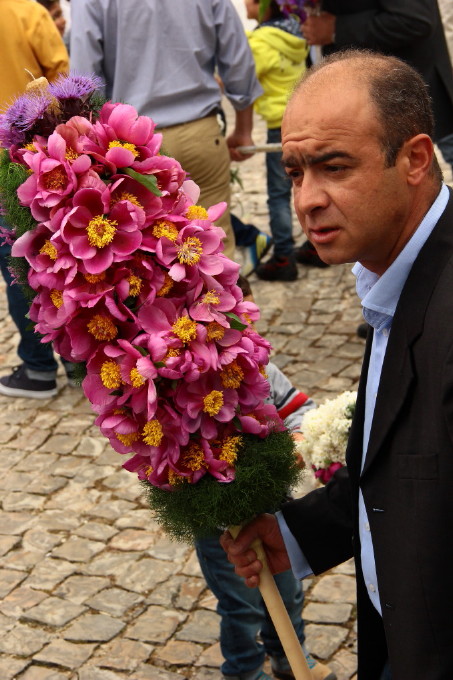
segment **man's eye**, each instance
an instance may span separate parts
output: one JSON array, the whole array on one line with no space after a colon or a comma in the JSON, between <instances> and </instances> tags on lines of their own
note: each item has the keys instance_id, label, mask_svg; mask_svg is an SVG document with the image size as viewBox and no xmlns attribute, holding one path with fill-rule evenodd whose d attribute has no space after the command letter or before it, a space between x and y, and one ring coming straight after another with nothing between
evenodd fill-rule
<instances>
[{"instance_id":1,"label":"man's eye","mask_svg":"<svg viewBox=\"0 0 453 680\"><path fill-rule=\"evenodd\" d=\"M303 177L303 173L302 171L293 169L286 172L290 180L294 182L299 180Z\"/></svg>"},{"instance_id":2,"label":"man's eye","mask_svg":"<svg viewBox=\"0 0 453 680\"><path fill-rule=\"evenodd\" d=\"M325 170L330 173L338 173L346 170L346 166L342 165L331 165L331 164L325 166Z\"/></svg>"}]
</instances>

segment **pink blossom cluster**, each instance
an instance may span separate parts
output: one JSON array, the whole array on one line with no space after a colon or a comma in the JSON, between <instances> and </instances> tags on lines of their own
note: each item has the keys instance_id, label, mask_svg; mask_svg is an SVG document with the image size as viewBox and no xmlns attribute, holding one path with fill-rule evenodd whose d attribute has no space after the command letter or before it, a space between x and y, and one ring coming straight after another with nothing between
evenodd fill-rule
<instances>
[{"instance_id":1,"label":"pink blossom cluster","mask_svg":"<svg viewBox=\"0 0 453 680\"><path fill-rule=\"evenodd\" d=\"M86 363L87 374L81 386L97 415L96 423L117 452L130 455L124 467L156 486L168 489L185 480L193 484L208 473L224 483L232 479L243 432L265 437L271 429L283 429L274 407L264 404L269 390L264 368L269 358L270 345L254 330L253 323L260 315L257 306L244 300L237 282L239 267L222 253L224 232L214 224L225 208L222 203L207 210L196 204L199 191L177 161L159 153L162 135L155 133L153 121L140 115L130 105L105 103L95 121L77 115L58 125L49 136L34 135L32 143L10 148L11 159L28 167L29 176L16 192L21 203L28 208L38 225L15 240L12 256L26 259L29 265L28 280L36 294L29 313L37 331L67 360Z\"/></svg>"}]
</instances>

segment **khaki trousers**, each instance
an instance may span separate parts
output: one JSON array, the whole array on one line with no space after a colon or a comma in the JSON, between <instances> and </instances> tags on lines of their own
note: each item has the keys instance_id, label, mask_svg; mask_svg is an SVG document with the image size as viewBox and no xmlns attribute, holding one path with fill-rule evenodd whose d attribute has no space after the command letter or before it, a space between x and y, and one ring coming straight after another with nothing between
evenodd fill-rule
<instances>
[{"instance_id":1,"label":"khaki trousers","mask_svg":"<svg viewBox=\"0 0 453 680\"><path fill-rule=\"evenodd\" d=\"M224 253L233 260L235 246L229 208L231 194L230 185L230 160L229 153L225 138L221 133L217 119L214 115L194 121L156 130L163 134L162 153L178 160L191 179L200 187L200 197L198 203L206 209L213 205L222 201L227 202L227 211L216 221L216 225L224 229L226 235Z\"/></svg>"}]
</instances>

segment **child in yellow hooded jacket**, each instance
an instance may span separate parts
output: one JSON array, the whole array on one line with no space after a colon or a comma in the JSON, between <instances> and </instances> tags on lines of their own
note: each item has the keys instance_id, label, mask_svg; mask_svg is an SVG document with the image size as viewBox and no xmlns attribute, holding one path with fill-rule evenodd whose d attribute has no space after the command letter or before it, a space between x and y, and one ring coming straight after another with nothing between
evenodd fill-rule
<instances>
[{"instance_id":1,"label":"child in yellow hooded jacket","mask_svg":"<svg viewBox=\"0 0 453 680\"><path fill-rule=\"evenodd\" d=\"M281 143L281 124L288 97L296 83L305 71L309 48L300 31L300 18L297 13L297 7L292 14L285 9L293 3L282 0L244 0L248 18L258 20L259 24L253 31L247 32L250 47L254 58L257 76L264 91L254 104L256 112L265 120L268 129L267 138L268 143ZM259 278L267 280L295 280L297 276L297 268L294 252L294 242L292 234L291 185L281 165L281 152L266 154L268 202L271 232L274 242L274 252L271 259L257 267L256 272Z\"/></svg>"}]
</instances>

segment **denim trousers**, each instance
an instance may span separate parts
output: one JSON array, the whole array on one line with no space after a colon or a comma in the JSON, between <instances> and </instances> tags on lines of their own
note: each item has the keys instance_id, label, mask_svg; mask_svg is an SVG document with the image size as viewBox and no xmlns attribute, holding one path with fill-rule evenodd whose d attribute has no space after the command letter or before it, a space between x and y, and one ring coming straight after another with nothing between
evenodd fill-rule
<instances>
[{"instance_id":1,"label":"denim trousers","mask_svg":"<svg viewBox=\"0 0 453 680\"><path fill-rule=\"evenodd\" d=\"M195 545L201 569L208 585L218 600L217 611L221 617L220 628L220 640L221 650L225 660L221 668L223 675L242 675L261 668L264 662L266 653L270 656L277 657L286 656L261 596L258 588L248 588L241 577L237 576L232 565L227 559L217 537L198 540ZM304 626L302 618L303 592L300 584L290 570L275 576L277 585L301 644L304 644ZM259 633L262 643L256 640Z\"/></svg>"},{"instance_id":2,"label":"denim trousers","mask_svg":"<svg viewBox=\"0 0 453 680\"><path fill-rule=\"evenodd\" d=\"M291 204L292 198L292 186L289 178L284 170L281 162L282 156L281 152L266 153L268 205L270 224L270 228L274 242L274 254L278 256L291 256L294 251L294 246ZM281 128L267 130L267 143L281 143Z\"/></svg>"},{"instance_id":3,"label":"denim trousers","mask_svg":"<svg viewBox=\"0 0 453 680\"><path fill-rule=\"evenodd\" d=\"M20 339L17 351L18 355L27 368L34 371L45 372L56 374L58 366L50 344L40 342L40 337L36 334L31 326L30 321L26 316L29 310L29 304L20 286L16 284L11 285L12 277L8 268L11 251L11 246L5 244L0 246L0 266L3 277L6 283L6 292L9 312L19 332Z\"/></svg>"}]
</instances>

